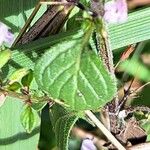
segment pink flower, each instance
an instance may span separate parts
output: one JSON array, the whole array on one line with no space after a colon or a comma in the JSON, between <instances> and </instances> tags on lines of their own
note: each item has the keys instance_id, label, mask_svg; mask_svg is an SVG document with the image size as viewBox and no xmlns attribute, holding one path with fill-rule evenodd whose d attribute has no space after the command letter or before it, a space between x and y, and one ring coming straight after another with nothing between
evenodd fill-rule
<instances>
[{"instance_id":1,"label":"pink flower","mask_svg":"<svg viewBox=\"0 0 150 150\"><path fill-rule=\"evenodd\" d=\"M84 139L81 146L81 150L97 150L96 146L94 145L93 140L89 139Z\"/></svg>"},{"instance_id":2,"label":"pink flower","mask_svg":"<svg viewBox=\"0 0 150 150\"><path fill-rule=\"evenodd\" d=\"M105 10L104 17L104 18L106 22L114 24L115 23L122 23L126 21L127 21L128 13L127 5L126 0L118 0L114 1L115 0L107 2L106 2L104 6L104 12Z\"/></svg>"},{"instance_id":3,"label":"pink flower","mask_svg":"<svg viewBox=\"0 0 150 150\"><path fill-rule=\"evenodd\" d=\"M4 42L10 45L11 46L14 40L14 35L9 31L9 27L4 24L1 22L0 23L0 47L3 43Z\"/></svg>"}]
</instances>

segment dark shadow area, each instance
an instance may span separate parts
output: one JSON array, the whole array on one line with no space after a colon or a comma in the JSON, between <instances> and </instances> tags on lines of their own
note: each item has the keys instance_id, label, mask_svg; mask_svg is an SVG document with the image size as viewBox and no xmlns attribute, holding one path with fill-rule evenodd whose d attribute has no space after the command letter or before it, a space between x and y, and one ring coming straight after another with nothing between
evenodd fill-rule
<instances>
[{"instance_id":1,"label":"dark shadow area","mask_svg":"<svg viewBox=\"0 0 150 150\"><path fill-rule=\"evenodd\" d=\"M53 127L50 120L49 113L49 105L46 105L42 111L41 118L41 124L40 135L39 146L38 146L40 150L51 150L56 144L55 133L54 135Z\"/></svg>"},{"instance_id":2,"label":"dark shadow area","mask_svg":"<svg viewBox=\"0 0 150 150\"><path fill-rule=\"evenodd\" d=\"M11 59L10 62L11 66L17 69L21 69L23 66L20 65L22 64L19 64Z\"/></svg>"},{"instance_id":3,"label":"dark shadow area","mask_svg":"<svg viewBox=\"0 0 150 150\"><path fill-rule=\"evenodd\" d=\"M29 134L25 132L21 132L10 137L4 138L0 138L0 145L8 145L16 142L20 140L25 140L29 138L30 138L38 133L39 133L40 126L39 128L39 126L37 127Z\"/></svg>"},{"instance_id":4,"label":"dark shadow area","mask_svg":"<svg viewBox=\"0 0 150 150\"><path fill-rule=\"evenodd\" d=\"M137 106L142 106L140 105L145 106L146 106L150 107L150 103L149 98L150 100L150 93L149 95L150 91L150 85L147 85L138 96L138 97L133 100L132 105Z\"/></svg>"},{"instance_id":5,"label":"dark shadow area","mask_svg":"<svg viewBox=\"0 0 150 150\"><path fill-rule=\"evenodd\" d=\"M7 64L2 67L0 77L1 75L2 81L3 79L4 81L9 73L9 65Z\"/></svg>"}]
</instances>

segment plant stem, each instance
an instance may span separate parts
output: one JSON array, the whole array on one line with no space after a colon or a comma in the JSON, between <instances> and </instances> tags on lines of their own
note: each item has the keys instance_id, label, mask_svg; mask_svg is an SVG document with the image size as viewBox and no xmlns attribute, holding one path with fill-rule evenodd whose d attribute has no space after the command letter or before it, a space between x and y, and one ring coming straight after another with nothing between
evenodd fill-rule
<instances>
[{"instance_id":1,"label":"plant stem","mask_svg":"<svg viewBox=\"0 0 150 150\"><path fill-rule=\"evenodd\" d=\"M30 96L26 95L12 91L7 91L0 89L0 93L1 92L7 96L19 99L23 101L25 101L29 99L29 97Z\"/></svg>"},{"instance_id":2,"label":"plant stem","mask_svg":"<svg viewBox=\"0 0 150 150\"><path fill-rule=\"evenodd\" d=\"M113 145L114 143L114 147L115 145L118 150L126 150L120 143L111 133L104 125L100 122L90 110L86 110L88 111L85 111L85 113L92 121L102 132L112 143Z\"/></svg>"},{"instance_id":3,"label":"plant stem","mask_svg":"<svg viewBox=\"0 0 150 150\"><path fill-rule=\"evenodd\" d=\"M38 3L35 7L32 13L26 22L24 26L19 34L15 40L12 46L13 48L19 40L26 31L29 26L34 18L37 12L40 8L41 7L41 3L39 1ZM40 0L40 1L41 1L42 0Z\"/></svg>"}]
</instances>

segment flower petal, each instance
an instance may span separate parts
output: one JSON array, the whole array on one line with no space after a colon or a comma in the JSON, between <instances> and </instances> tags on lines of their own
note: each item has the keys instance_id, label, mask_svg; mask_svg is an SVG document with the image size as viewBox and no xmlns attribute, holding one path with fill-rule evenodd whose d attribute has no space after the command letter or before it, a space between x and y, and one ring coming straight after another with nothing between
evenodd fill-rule
<instances>
[{"instance_id":1,"label":"flower petal","mask_svg":"<svg viewBox=\"0 0 150 150\"><path fill-rule=\"evenodd\" d=\"M8 31L5 37L5 42L10 44L11 46L14 41L14 35L9 31Z\"/></svg>"},{"instance_id":2,"label":"flower petal","mask_svg":"<svg viewBox=\"0 0 150 150\"><path fill-rule=\"evenodd\" d=\"M84 139L81 146L81 150L97 150L97 149L92 140L90 139Z\"/></svg>"},{"instance_id":3,"label":"flower petal","mask_svg":"<svg viewBox=\"0 0 150 150\"><path fill-rule=\"evenodd\" d=\"M115 0L107 2L106 2L104 6L104 9L105 13L103 17L106 22L111 23L122 23L126 21L127 21L128 14L127 14L128 12L126 0L119 0L113 1Z\"/></svg>"},{"instance_id":4,"label":"flower petal","mask_svg":"<svg viewBox=\"0 0 150 150\"><path fill-rule=\"evenodd\" d=\"M0 34L1 32L0 37L0 47L3 43L4 42L5 42L10 45L13 43L14 39L14 35L9 31L9 27L4 24L1 22L0 23Z\"/></svg>"}]
</instances>

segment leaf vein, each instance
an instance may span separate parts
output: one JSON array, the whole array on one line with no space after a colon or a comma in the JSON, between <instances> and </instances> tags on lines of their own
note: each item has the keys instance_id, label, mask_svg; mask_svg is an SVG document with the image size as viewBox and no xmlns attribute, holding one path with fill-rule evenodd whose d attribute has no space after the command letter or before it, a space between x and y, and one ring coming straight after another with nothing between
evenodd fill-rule
<instances>
[{"instance_id":1,"label":"leaf vein","mask_svg":"<svg viewBox=\"0 0 150 150\"><path fill-rule=\"evenodd\" d=\"M69 83L69 81L73 76L72 74L61 86L59 89L59 93L58 91L59 95L59 98L61 93L61 92L63 88L66 84L68 81Z\"/></svg>"},{"instance_id":2,"label":"leaf vein","mask_svg":"<svg viewBox=\"0 0 150 150\"><path fill-rule=\"evenodd\" d=\"M93 68L96 72L96 75L98 75L101 82L102 85L103 83L103 89L106 89L102 91L107 91L108 88L107 85L106 81L101 73L96 65L92 62L91 63L91 64Z\"/></svg>"},{"instance_id":3,"label":"leaf vein","mask_svg":"<svg viewBox=\"0 0 150 150\"><path fill-rule=\"evenodd\" d=\"M84 73L80 70L79 75L80 73L80 75L87 83L87 85L90 89L94 96L98 99L99 99L99 95L94 88L90 82L86 77Z\"/></svg>"},{"instance_id":4,"label":"leaf vein","mask_svg":"<svg viewBox=\"0 0 150 150\"><path fill-rule=\"evenodd\" d=\"M72 67L74 67L72 66L76 63L74 62L72 63L67 66L62 70L61 71L58 75L57 73L57 77L56 75L55 77L52 82L52 83L49 84L49 87L53 85L54 85L58 78L62 75Z\"/></svg>"}]
</instances>

